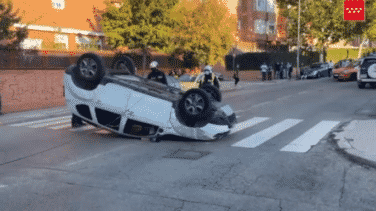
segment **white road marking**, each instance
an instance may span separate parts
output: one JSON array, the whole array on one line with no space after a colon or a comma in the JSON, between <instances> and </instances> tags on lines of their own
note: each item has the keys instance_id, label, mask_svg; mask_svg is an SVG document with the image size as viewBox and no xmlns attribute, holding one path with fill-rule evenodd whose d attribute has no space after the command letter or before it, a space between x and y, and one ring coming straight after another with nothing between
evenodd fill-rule
<instances>
[{"instance_id":1,"label":"white road marking","mask_svg":"<svg viewBox=\"0 0 376 211\"><path fill-rule=\"evenodd\" d=\"M70 116L65 116L63 117L59 117L55 118L45 119L37 121L34 121L22 123L10 125L11 126L27 126L40 123L50 122L54 121L59 120L70 118L72 117Z\"/></svg>"},{"instance_id":2,"label":"white road marking","mask_svg":"<svg viewBox=\"0 0 376 211\"><path fill-rule=\"evenodd\" d=\"M64 120L59 120L51 122L44 123L30 126L28 127L33 128L37 128L44 127L52 125L55 125L68 122L72 121L69 119L62 119Z\"/></svg>"},{"instance_id":3,"label":"white road marking","mask_svg":"<svg viewBox=\"0 0 376 211\"><path fill-rule=\"evenodd\" d=\"M8 187L8 185L0 185L0 188Z\"/></svg>"},{"instance_id":4,"label":"white road marking","mask_svg":"<svg viewBox=\"0 0 376 211\"><path fill-rule=\"evenodd\" d=\"M242 140L232 145L232 146L237 147L254 148L262 144L268 140L289 129L304 120L294 119L287 119L270 127L257 133Z\"/></svg>"},{"instance_id":5,"label":"white road marking","mask_svg":"<svg viewBox=\"0 0 376 211\"><path fill-rule=\"evenodd\" d=\"M51 129L59 129L71 127L71 124L67 124L58 126L52 127L49 128Z\"/></svg>"},{"instance_id":6,"label":"white road marking","mask_svg":"<svg viewBox=\"0 0 376 211\"><path fill-rule=\"evenodd\" d=\"M285 100L293 96L294 95L290 95L286 96L279 98L275 99L278 101Z\"/></svg>"},{"instance_id":7,"label":"white road marking","mask_svg":"<svg viewBox=\"0 0 376 211\"><path fill-rule=\"evenodd\" d=\"M236 113L240 113L252 110L255 108L266 105L272 102L273 101L267 101L265 102L251 106L250 108L245 110L240 110L234 112Z\"/></svg>"},{"instance_id":8,"label":"white road marking","mask_svg":"<svg viewBox=\"0 0 376 211\"><path fill-rule=\"evenodd\" d=\"M67 166L75 165L91 159L96 158L107 153L106 151L105 153L101 153L94 156L83 159L78 161L67 164Z\"/></svg>"},{"instance_id":9,"label":"white road marking","mask_svg":"<svg viewBox=\"0 0 376 211\"><path fill-rule=\"evenodd\" d=\"M96 127L92 125L88 125L88 126L77 128L71 129L68 131L74 131L72 132L81 131L89 130L97 128Z\"/></svg>"},{"instance_id":10,"label":"white road marking","mask_svg":"<svg viewBox=\"0 0 376 211\"><path fill-rule=\"evenodd\" d=\"M301 152L299 153L307 152L311 147L312 146L316 145L327 133L331 131L333 127L334 127L340 123L339 121L321 121L321 122L317 124L309 130L286 146L281 149L280 151L293 152Z\"/></svg>"},{"instance_id":11,"label":"white road marking","mask_svg":"<svg viewBox=\"0 0 376 211\"><path fill-rule=\"evenodd\" d=\"M230 134L238 132L247 128L251 127L260 123L269 119L270 118L256 117L254 118L253 118L249 120L239 123L236 124L235 127L233 127L230 133Z\"/></svg>"},{"instance_id":12,"label":"white road marking","mask_svg":"<svg viewBox=\"0 0 376 211\"><path fill-rule=\"evenodd\" d=\"M298 93L299 95L308 93L308 91L303 91Z\"/></svg>"}]
</instances>

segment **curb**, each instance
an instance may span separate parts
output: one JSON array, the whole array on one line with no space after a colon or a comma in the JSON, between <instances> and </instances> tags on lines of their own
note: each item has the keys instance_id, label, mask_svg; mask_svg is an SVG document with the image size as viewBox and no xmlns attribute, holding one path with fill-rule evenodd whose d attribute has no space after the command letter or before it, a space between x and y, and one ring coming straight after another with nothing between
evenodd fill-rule
<instances>
[{"instance_id":1,"label":"curb","mask_svg":"<svg viewBox=\"0 0 376 211\"><path fill-rule=\"evenodd\" d=\"M359 165L364 166L368 166L374 168L376 168L376 156L372 157L368 155L367 155L363 152L352 147L352 145L348 142L352 140L349 140L344 137L340 137L340 133L345 131L344 130L351 122L352 121L347 121L338 126L330 135L330 142L335 145L336 151L343 155L346 158L350 161Z\"/></svg>"}]
</instances>

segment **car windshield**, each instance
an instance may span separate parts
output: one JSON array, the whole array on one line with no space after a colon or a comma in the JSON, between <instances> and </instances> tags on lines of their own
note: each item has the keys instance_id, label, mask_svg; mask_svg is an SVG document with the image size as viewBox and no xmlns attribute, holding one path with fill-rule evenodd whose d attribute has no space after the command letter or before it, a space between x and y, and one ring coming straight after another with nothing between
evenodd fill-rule
<instances>
[{"instance_id":1,"label":"car windshield","mask_svg":"<svg viewBox=\"0 0 376 211\"><path fill-rule=\"evenodd\" d=\"M371 65L376 63L376 58L374 59L365 59L362 64L362 67L367 68Z\"/></svg>"}]
</instances>

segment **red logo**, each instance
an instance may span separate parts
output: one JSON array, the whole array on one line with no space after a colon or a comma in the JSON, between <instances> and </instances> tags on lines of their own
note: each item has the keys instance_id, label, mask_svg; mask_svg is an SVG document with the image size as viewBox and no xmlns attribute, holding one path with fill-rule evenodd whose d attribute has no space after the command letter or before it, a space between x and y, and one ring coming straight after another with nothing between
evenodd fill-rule
<instances>
[{"instance_id":1,"label":"red logo","mask_svg":"<svg viewBox=\"0 0 376 211\"><path fill-rule=\"evenodd\" d=\"M344 20L349 21L365 21L365 0L345 0L344 3Z\"/></svg>"}]
</instances>

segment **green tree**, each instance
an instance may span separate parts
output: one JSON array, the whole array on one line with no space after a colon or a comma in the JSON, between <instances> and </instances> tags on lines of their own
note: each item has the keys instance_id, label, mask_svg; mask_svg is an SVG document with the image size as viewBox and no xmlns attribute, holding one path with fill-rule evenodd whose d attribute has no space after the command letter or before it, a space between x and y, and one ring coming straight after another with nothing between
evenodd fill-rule
<instances>
[{"instance_id":1,"label":"green tree","mask_svg":"<svg viewBox=\"0 0 376 211\"><path fill-rule=\"evenodd\" d=\"M181 0L174 8L171 14L176 24L171 41L172 44L175 48L175 53L188 55L192 60L194 65L201 64L214 64L219 61L224 65L224 55L228 53L234 42L233 32L236 31L236 16L231 16L228 9L222 0L207 0L203 1Z\"/></svg>"},{"instance_id":2,"label":"green tree","mask_svg":"<svg viewBox=\"0 0 376 211\"><path fill-rule=\"evenodd\" d=\"M4 0L0 0L0 41L4 42L5 41L7 43L2 45L2 47L14 49L19 47L20 43L28 36L28 32L26 27L12 29L12 26L16 23L20 23L21 19L18 15L18 10L17 12L13 12L13 3L9 0L6 3Z\"/></svg>"},{"instance_id":3,"label":"green tree","mask_svg":"<svg viewBox=\"0 0 376 211\"><path fill-rule=\"evenodd\" d=\"M375 0L370 0L366 1L366 22L355 22L345 21L343 18L343 10L344 0L301 0L300 32L303 45L307 43L308 38L314 38L318 40L316 47L324 51L330 44L336 43L341 40L350 41L359 36L367 37L369 29L372 25L372 23L375 18ZM283 15L289 19L288 24L288 38L291 42L291 44L296 45L298 24L298 1L294 0L277 0L278 7L284 10Z\"/></svg>"},{"instance_id":4,"label":"green tree","mask_svg":"<svg viewBox=\"0 0 376 211\"><path fill-rule=\"evenodd\" d=\"M101 16L103 17L101 24L106 35L108 44L112 47L115 48L122 46L127 46L131 49L143 49L143 69L145 69L146 63L146 56L147 52L151 47L163 51L169 51L171 48L169 41L172 30L173 24L169 14L174 5L179 1L177 0L123 0L120 9L113 6L111 2L107 1L108 11Z\"/></svg>"}]
</instances>

